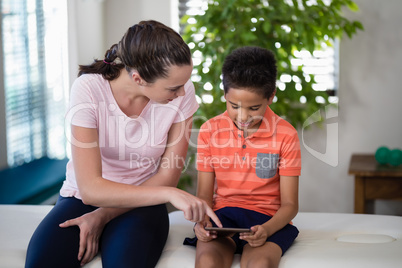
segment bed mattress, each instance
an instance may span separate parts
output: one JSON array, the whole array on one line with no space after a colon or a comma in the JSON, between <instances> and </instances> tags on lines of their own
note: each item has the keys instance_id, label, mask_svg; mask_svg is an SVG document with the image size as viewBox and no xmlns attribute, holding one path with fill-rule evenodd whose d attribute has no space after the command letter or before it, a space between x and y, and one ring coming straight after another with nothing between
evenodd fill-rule
<instances>
[{"instance_id":1,"label":"bed mattress","mask_svg":"<svg viewBox=\"0 0 402 268\"><path fill-rule=\"evenodd\" d=\"M312 213L300 212L292 222L299 228L300 234L290 249L283 255L279 268L323 268L339 267L346 268L376 268L380 267L395 268L402 268L402 217L396 216L353 214L331 213ZM26 250L30 237L41 220L51 208L51 206L31 205L0 205L0 268L24 267ZM193 223L186 221L181 211L174 211L169 214L171 227L167 243L157 266L159 268L187 268L194 267L195 248L182 245L183 239L187 236L193 236ZM100 256L97 256L93 261L84 267L88 268L102 268ZM239 267L240 254L235 256L233 268Z\"/></svg>"}]
</instances>

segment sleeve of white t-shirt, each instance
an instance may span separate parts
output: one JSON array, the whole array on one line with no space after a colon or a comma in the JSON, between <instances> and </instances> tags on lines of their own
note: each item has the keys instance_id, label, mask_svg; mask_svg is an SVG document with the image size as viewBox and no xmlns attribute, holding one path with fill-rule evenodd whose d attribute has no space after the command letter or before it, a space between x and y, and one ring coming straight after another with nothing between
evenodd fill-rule
<instances>
[{"instance_id":1,"label":"sleeve of white t-shirt","mask_svg":"<svg viewBox=\"0 0 402 268\"><path fill-rule=\"evenodd\" d=\"M84 75L76 79L73 84L70 93L70 101L69 110L66 116L66 120L68 120L72 125L89 128L97 128L97 104L94 99L91 92L91 86L98 86L94 78L96 77ZM91 84L95 81L94 85Z\"/></svg>"},{"instance_id":2,"label":"sleeve of white t-shirt","mask_svg":"<svg viewBox=\"0 0 402 268\"><path fill-rule=\"evenodd\" d=\"M174 121L174 123L180 122L185 120L193 115L197 110L199 106L198 102L196 101L195 94L195 89L193 84L191 80L190 80L184 85L185 93L184 98L182 102L180 103L179 110L180 111L177 115Z\"/></svg>"}]
</instances>

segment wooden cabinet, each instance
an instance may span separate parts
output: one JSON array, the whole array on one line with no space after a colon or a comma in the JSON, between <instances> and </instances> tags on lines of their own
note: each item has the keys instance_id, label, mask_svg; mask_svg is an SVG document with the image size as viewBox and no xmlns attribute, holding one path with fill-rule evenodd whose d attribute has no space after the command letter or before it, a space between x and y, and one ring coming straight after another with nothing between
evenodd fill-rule
<instances>
[{"instance_id":1,"label":"wooden cabinet","mask_svg":"<svg viewBox=\"0 0 402 268\"><path fill-rule=\"evenodd\" d=\"M355 177L355 182L354 213L367 213L366 205L368 201L379 199L392 200L402 200L402 164L397 167L386 165L380 165L375 159L374 154L353 154L351 158L349 169L349 174L354 175Z\"/></svg>"}]
</instances>

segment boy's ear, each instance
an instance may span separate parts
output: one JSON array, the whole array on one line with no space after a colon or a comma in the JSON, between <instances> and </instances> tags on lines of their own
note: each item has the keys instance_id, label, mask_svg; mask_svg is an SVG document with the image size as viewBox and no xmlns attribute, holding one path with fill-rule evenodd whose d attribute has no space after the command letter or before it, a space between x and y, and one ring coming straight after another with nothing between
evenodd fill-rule
<instances>
[{"instance_id":1,"label":"boy's ear","mask_svg":"<svg viewBox=\"0 0 402 268\"><path fill-rule=\"evenodd\" d=\"M276 88L275 90L272 94L270 98L268 100L268 105L271 105L275 96L276 92Z\"/></svg>"}]
</instances>

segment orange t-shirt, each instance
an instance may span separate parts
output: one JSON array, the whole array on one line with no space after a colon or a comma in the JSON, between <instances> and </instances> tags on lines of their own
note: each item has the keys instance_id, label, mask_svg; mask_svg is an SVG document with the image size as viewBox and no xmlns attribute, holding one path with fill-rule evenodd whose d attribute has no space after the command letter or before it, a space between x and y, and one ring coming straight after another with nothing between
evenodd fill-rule
<instances>
[{"instance_id":1,"label":"orange t-shirt","mask_svg":"<svg viewBox=\"0 0 402 268\"><path fill-rule=\"evenodd\" d=\"M292 125L275 114L271 109L267 107L263 120L257 132L245 138L242 131L237 128L226 112L207 121L201 126L198 139L197 170L207 172L215 172L215 179L214 210L226 207L240 207L273 216L280 206L280 176L299 176L301 171L301 157L299 139L296 131Z\"/></svg>"}]
</instances>

